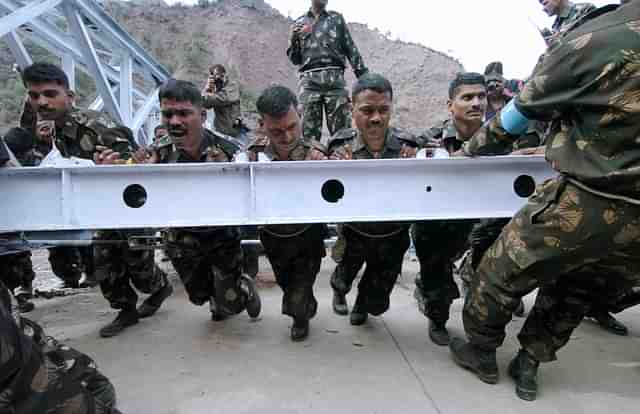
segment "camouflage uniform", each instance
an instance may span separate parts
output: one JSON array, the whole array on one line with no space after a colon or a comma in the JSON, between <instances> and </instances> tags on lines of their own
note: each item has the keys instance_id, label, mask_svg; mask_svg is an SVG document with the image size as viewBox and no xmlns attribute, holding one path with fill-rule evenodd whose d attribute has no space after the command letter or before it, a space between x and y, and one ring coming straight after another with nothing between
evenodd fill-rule
<instances>
[{"instance_id":1,"label":"camouflage uniform","mask_svg":"<svg viewBox=\"0 0 640 414\"><path fill-rule=\"evenodd\" d=\"M243 133L240 97L240 92L238 84L234 81L226 79L221 89L210 93L205 92L203 96L203 106L207 109L213 109L215 114L214 125L215 130L232 137L237 138Z\"/></svg>"},{"instance_id":2,"label":"camouflage uniform","mask_svg":"<svg viewBox=\"0 0 640 414\"><path fill-rule=\"evenodd\" d=\"M640 92L638 69L640 62L640 2L633 1L619 7L609 6L583 20L550 49L516 101L516 107L529 118L552 121L551 134L547 140L547 158L561 175L541 186L507 226L480 263L467 298L463 314L465 329L472 345L490 351L501 345L505 337L504 329L521 297L542 285L537 301L519 336L523 348L538 361L554 361L558 349L564 345L598 295L596 302L615 312L640 302L637 292L640 284L640 181L640 112L637 108ZM510 145L513 139L501 126L501 117L496 117L464 146L465 152L471 155L479 153L485 145Z\"/></svg>"},{"instance_id":3,"label":"camouflage uniform","mask_svg":"<svg viewBox=\"0 0 640 414\"><path fill-rule=\"evenodd\" d=\"M341 233L345 244L342 256L332 275L331 286L337 292L346 295L351 289L353 282L362 266L366 263L365 271L359 283L356 303L363 311L373 315L379 315L387 311L390 305L390 296L402 267L403 257L410 244L409 235L409 223L347 223L342 226ZM330 153L344 150L347 145L352 149L353 159L373 159L377 158L369 150L356 129L345 129L336 134L329 142ZM400 158L400 152L403 144L412 147L418 147L416 137L394 128L388 128L386 135L385 145L378 158L387 159Z\"/></svg>"},{"instance_id":4,"label":"camouflage uniform","mask_svg":"<svg viewBox=\"0 0 640 414\"><path fill-rule=\"evenodd\" d=\"M247 295L240 285L240 278L242 274L242 255L240 234L238 227L210 227L206 228L191 228L171 229L166 233L167 253L174 267L182 280L191 302L200 306L213 299L217 313L221 316L228 316L240 313L245 309ZM231 160L238 148L234 143L219 137L208 130L204 130L200 151L200 157L195 159L169 142L160 143L160 163L196 163L208 162L208 156L215 153L222 157L227 161Z\"/></svg>"},{"instance_id":5,"label":"camouflage uniform","mask_svg":"<svg viewBox=\"0 0 640 414\"><path fill-rule=\"evenodd\" d=\"M291 225L276 225L264 226L260 228L260 238L275 274L277 282L284 293L282 304L282 313L297 320L302 319L309 320L315 316L317 309L317 301L314 295L313 286L320 268L322 259L326 254L324 239L327 234L326 226L322 224L293 224ZM255 140L249 148L251 160L257 159L257 155L260 151L273 161L302 161L307 159L313 149L326 153L326 148L314 141L300 140L291 151L288 159L280 159L269 143L267 138Z\"/></svg>"},{"instance_id":6,"label":"camouflage uniform","mask_svg":"<svg viewBox=\"0 0 640 414\"><path fill-rule=\"evenodd\" d=\"M152 251L135 251L130 249L126 241L130 235L148 235L146 230L124 231L103 230L96 233L96 240L109 242L105 244L96 244L93 249L95 282L99 282L103 295L114 309L135 309L138 297L131 284L143 293L153 295L168 284L167 275L154 263L154 255ZM93 111L73 110L68 115L62 128L57 128L54 143L64 157L73 156L92 160L97 146L107 147L121 154L124 159L129 159L132 149L133 133L126 127L116 125L101 113ZM122 243L112 243L118 240Z\"/></svg>"},{"instance_id":7,"label":"camouflage uniform","mask_svg":"<svg viewBox=\"0 0 640 414\"><path fill-rule=\"evenodd\" d=\"M553 34L564 33L570 30L574 24L596 9L595 5L591 3L576 3L568 2L567 6L559 12L552 26Z\"/></svg>"},{"instance_id":8,"label":"camouflage uniform","mask_svg":"<svg viewBox=\"0 0 640 414\"><path fill-rule=\"evenodd\" d=\"M332 135L344 128L351 128L350 102L344 78L345 59L348 59L357 77L369 72L352 38L347 25L342 15L333 11L323 11L316 21L314 13L311 11L296 20L296 24L303 24L304 28L300 36L292 40L287 51L287 55L293 64L300 67L300 101L303 107L303 136L320 141L322 135L323 111L326 115L328 131Z\"/></svg>"},{"instance_id":9,"label":"camouflage uniform","mask_svg":"<svg viewBox=\"0 0 640 414\"><path fill-rule=\"evenodd\" d=\"M41 327L28 319L20 318L10 294L4 285L0 281L0 412L20 414L34 413L69 414L102 414L117 413L115 406L115 389L108 379L99 372L93 360L85 354L59 343L54 339L45 335Z\"/></svg>"}]
</instances>

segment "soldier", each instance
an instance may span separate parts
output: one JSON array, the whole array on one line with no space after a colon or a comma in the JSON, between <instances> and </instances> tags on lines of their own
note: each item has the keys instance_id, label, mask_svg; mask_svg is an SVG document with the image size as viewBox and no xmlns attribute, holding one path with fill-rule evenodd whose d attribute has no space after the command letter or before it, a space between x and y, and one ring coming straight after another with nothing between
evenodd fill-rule
<instances>
[{"instance_id":1,"label":"soldier","mask_svg":"<svg viewBox=\"0 0 640 414\"><path fill-rule=\"evenodd\" d=\"M567 31L570 30L574 23L575 23L596 9L595 5L591 3L574 3L568 0L539 0L539 2L543 7L544 12L550 17L557 16L552 26L552 34L554 37Z\"/></svg>"},{"instance_id":2,"label":"soldier","mask_svg":"<svg viewBox=\"0 0 640 414\"><path fill-rule=\"evenodd\" d=\"M277 280L284 293L282 304L282 313L292 317L291 339L296 342L306 339L309 333L309 320L314 317L317 311L317 302L313 292L313 286L320 268L322 259L326 254L324 239L327 233L325 225L319 224L266 225L260 228L260 238ZM260 115L260 126L266 136L255 141L249 146L249 156L252 161L257 161L261 154L273 161L327 160L325 147L313 140L306 140L302 134L302 124L298 111L298 102L296 96L288 89L282 86L272 86L264 91L257 102L257 108Z\"/></svg>"},{"instance_id":3,"label":"soldier","mask_svg":"<svg viewBox=\"0 0 640 414\"><path fill-rule=\"evenodd\" d=\"M153 143L155 144L162 138L168 135L168 130L166 126L161 124L158 124L154 129L154 136Z\"/></svg>"},{"instance_id":4,"label":"soldier","mask_svg":"<svg viewBox=\"0 0 640 414\"><path fill-rule=\"evenodd\" d=\"M390 296L401 269L404 255L409 246L409 223L349 223L342 226L342 233L346 246L341 260L336 267L331 279L331 285L334 291L334 311L338 314L347 314L348 310L345 296L350 290L361 267L366 263L366 268L358 286L358 293L350 317L350 324L361 325L365 323L369 314L380 315L389 309ZM418 144L414 136L389 126L392 111L393 91L390 82L379 74L365 74L357 81L352 90L354 129L349 128L338 132L329 142L330 157L337 160L406 158L415 157Z\"/></svg>"},{"instance_id":5,"label":"soldier","mask_svg":"<svg viewBox=\"0 0 640 414\"><path fill-rule=\"evenodd\" d=\"M83 353L64 345L45 335L41 327L28 319L24 319L14 312L15 307L8 289L0 282L0 412L20 414L34 413L117 414L115 389L111 383L97 368L93 360Z\"/></svg>"},{"instance_id":6,"label":"soldier","mask_svg":"<svg viewBox=\"0 0 640 414\"><path fill-rule=\"evenodd\" d=\"M489 384L498 382L496 350L504 340L506 326L521 297L540 287L537 300L519 335L522 348L510 366L509 372L516 383L516 392L521 399L532 400L537 396L537 375L539 363L555 361L557 351L568 342L573 331L596 302L614 313L639 303L638 287L640 283L640 186L640 146L640 114L635 106L640 89L640 78L636 75L640 52L640 0L627 0L620 6L608 6L594 12L574 26L546 54L522 92L495 118L464 145L463 150L468 155L480 154L486 146L510 145L514 136L525 130L529 119L552 121L551 133L546 144L546 157L561 175L545 182L515 216L483 257L465 302L463 319L468 341L453 339L450 346L455 361Z\"/></svg>"},{"instance_id":7,"label":"soldier","mask_svg":"<svg viewBox=\"0 0 640 414\"><path fill-rule=\"evenodd\" d=\"M204 109L213 109L215 114L214 123L214 130L240 140L242 142L246 143L248 130L244 125L242 119L240 90L236 81L229 78L225 67L220 64L210 67L210 74L205 88L202 93L204 99L203 103Z\"/></svg>"},{"instance_id":8,"label":"soldier","mask_svg":"<svg viewBox=\"0 0 640 414\"><path fill-rule=\"evenodd\" d=\"M342 129L351 127L349 100L344 81L345 60L348 59L357 78L369 72L352 38L347 25L342 15L336 12L326 10L328 0L312 0L312 6L308 13L298 18L292 27L287 55L293 64L300 67L300 100L303 107L303 137L319 141L322 137L323 111L326 115L328 132L332 135Z\"/></svg>"},{"instance_id":9,"label":"soldier","mask_svg":"<svg viewBox=\"0 0 640 414\"><path fill-rule=\"evenodd\" d=\"M246 310L250 317L255 318L260 314L260 298L254 282L250 277L242 274L242 251L238 227L209 227L207 228L186 228L169 230L166 235L167 251L173 265L184 284L191 302L199 306L209 302L212 321L219 321ZM167 142L161 143L154 157L159 163L183 163L228 162L233 160L234 155L238 150L237 145L203 128L202 124L206 118L206 112L203 108L203 98L197 88L190 82L178 80L170 80L160 88L159 97L163 124L167 125L169 134Z\"/></svg>"},{"instance_id":10,"label":"soldier","mask_svg":"<svg viewBox=\"0 0 640 414\"><path fill-rule=\"evenodd\" d=\"M22 77L24 84L28 91L29 103L40 121L53 121L52 130L53 143L64 157L74 156L79 158L92 159L98 164L123 164L129 159L133 150L131 145L132 133L127 127L110 124L101 114L90 111L72 110L75 95L69 88L68 78L59 67L46 63L35 63L23 70ZM121 310L115 320L100 330L100 336L110 337L118 334L127 327L137 323L140 317L148 317L154 314L173 290L164 273L154 263L153 251L131 251L126 241L131 233L122 231L98 231L95 238L108 243L95 245L94 251L95 279L99 282L103 294L113 308ZM141 291L150 295L137 310L136 307L138 296L131 286L131 282Z\"/></svg>"},{"instance_id":11,"label":"soldier","mask_svg":"<svg viewBox=\"0 0 640 414\"><path fill-rule=\"evenodd\" d=\"M474 223L472 220L445 220L441 221L418 222L414 224L411 232L420 265L420 271L416 279L416 289L414 293L420 310L429 320L429 337L436 345L445 346L449 344L449 335L446 326L452 301L460 297L458 288L453 278L453 262L464 250L468 236ZM442 147L452 153L459 149L464 141L468 139L481 127L487 105L487 90L484 77L477 73L459 73L449 86L448 110L450 114L450 120L445 122L442 126L429 129L420 137L427 146Z\"/></svg>"},{"instance_id":12,"label":"soldier","mask_svg":"<svg viewBox=\"0 0 640 414\"><path fill-rule=\"evenodd\" d=\"M489 63L486 68L484 74L487 87L487 103L488 103L485 121L492 119L513 97L517 95L524 85L522 81L514 79L510 80L505 79L503 72L503 66L500 61Z\"/></svg>"}]
</instances>

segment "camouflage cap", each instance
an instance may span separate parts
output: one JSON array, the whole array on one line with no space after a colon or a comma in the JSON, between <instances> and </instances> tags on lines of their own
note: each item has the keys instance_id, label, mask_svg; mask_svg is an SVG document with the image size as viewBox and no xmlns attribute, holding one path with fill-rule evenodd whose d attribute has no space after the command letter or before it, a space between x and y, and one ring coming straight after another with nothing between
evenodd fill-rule
<instances>
[{"instance_id":1,"label":"camouflage cap","mask_svg":"<svg viewBox=\"0 0 640 414\"><path fill-rule=\"evenodd\" d=\"M499 60L495 62L490 62L485 69L484 74L487 82L494 80L504 81L503 70L503 64Z\"/></svg>"}]
</instances>

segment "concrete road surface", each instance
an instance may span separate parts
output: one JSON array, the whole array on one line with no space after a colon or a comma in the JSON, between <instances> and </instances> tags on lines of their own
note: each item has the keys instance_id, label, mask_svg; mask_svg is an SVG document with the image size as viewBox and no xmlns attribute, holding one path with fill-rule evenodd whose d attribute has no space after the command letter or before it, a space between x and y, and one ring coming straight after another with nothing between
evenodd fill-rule
<instances>
[{"instance_id":1,"label":"concrete road surface","mask_svg":"<svg viewBox=\"0 0 640 414\"><path fill-rule=\"evenodd\" d=\"M97 291L68 297L36 301L38 309L29 316L43 324L47 332L93 356L117 388L120 410L130 414L209 413L233 414L388 413L548 413L635 413L640 409L640 310L632 309L618 316L630 327L631 337L617 337L603 331L591 322L586 322L575 332L573 340L560 354L560 361L542 366L540 378L541 391L538 402L526 403L516 397L505 368L518 348L516 335L524 320L516 318L509 327L508 339L498 354L502 380L495 386L486 385L453 364L448 349L433 345L427 338L427 321L417 310L412 294L417 263L407 260L403 275L393 294L391 310L382 317L371 318L364 327L351 327L347 318L334 315L331 310L331 291L328 281L334 263L326 259L315 290L320 303L318 315L312 322L310 338L301 344L289 341L290 319L280 314L281 291L272 281L268 264L263 259L260 276L263 312L259 320L251 321L246 313L223 322L210 321L207 307L195 307L189 303L179 281L174 280L176 291L155 317L144 321L115 338L100 339L97 330L116 316ZM456 301L449 326L452 334L462 334L461 301ZM526 299L528 309L532 306L533 296Z\"/></svg>"}]
</instances>

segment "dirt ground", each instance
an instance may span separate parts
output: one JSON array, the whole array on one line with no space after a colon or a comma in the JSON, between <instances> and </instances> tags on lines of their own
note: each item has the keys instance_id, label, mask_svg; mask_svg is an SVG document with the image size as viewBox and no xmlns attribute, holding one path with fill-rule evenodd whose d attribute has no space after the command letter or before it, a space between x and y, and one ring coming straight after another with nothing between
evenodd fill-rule
<instances>
[{"instance_id":1,"label":"dirt ground","mask_svg":"<svg viewBox=\"0 0 640 414\"><path fill-rule=\"evenodd\" d=\"M426 319L418 313L412 294L417 263L407 259L403 274L393 294L391 310L382 317L373 318L363 327L351 327L347 318L334 315L331 310L331 291L328 281L334 263L326 259L318 279L316 293L320 303L318 315L312 322L310 338L306 342L293 344L288 338L290 319L280 314L281 292L274 283L268 263L262 259L260 281L264 312L256 322L244 314L223 322L210 322L207 308L190 305L174 272L172 278L176 291L155 316L111 339L99 339L98 330L115 316L96 288L73 296L36 300L37 309L28 316L41 323L48 333L93 356L117 387L120 409L125 413L280 413L475 413L636 413L640 395L640 311L634 308L618 316L630 329L630 337L617 337L604 332L591 322L586 322L575 332L572 342L560 353L560 361L542 366L540 378L541 393L537 402L525 403L515 396L512 382L506 374L506 366L518 348L516 335L524 319L516 319L510 324L508 339L497 354L502 374L499 385L488 386L454 365L447 349L435 346L428 340ZM34 256L40 287L51 287L55 282L46 262L46 254L39 252ZM462 335L461 301L456 301L449 326L452 334ZM527 308L532 306L533 297L527 297Z\"/></svg>"}]
</instances>

